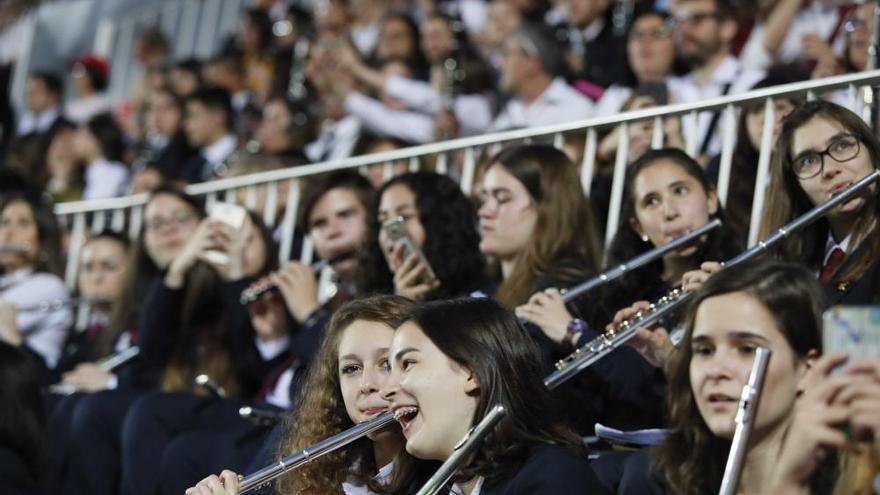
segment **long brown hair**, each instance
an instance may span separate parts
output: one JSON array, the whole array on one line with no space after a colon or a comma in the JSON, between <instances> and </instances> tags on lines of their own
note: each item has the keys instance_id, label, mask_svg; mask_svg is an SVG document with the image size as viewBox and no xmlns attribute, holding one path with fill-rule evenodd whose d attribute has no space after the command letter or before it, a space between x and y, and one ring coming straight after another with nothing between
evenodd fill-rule
<instances>
[{"instance_id":1,"label":"long brown hair","mask_svg":"<svg viewBox=\"0 0 880 495\"><path fill-rule=\"evenodd\" d=\"M337 310L329 324L323 341L297 394L297 412L286 421L284 438L280 443L279 458L298 451L354 426L346 410L340 387L338 349L344 331L357 321L379 322L395 328L404 322L404 313L412 306L412 302L401 296L386 295L354 300ZM372 478L378 470L373 456L372 443L368 438L362 438L348 447L331 452L312 462L279 478L277 484L278 493L286 495L323 495L341 492L342 483L350 479L367 485L376 493L385 493L387 488L377 484ZM410 468L397 469L404 463L412 463L413 459L403 451L396 458L392 486L412 485L398 478L403 472L415 477L418 470Z\"/></svg>"},{"instance_id":2,"label":"long brown hair","mask_svg":"<svg viewBox=\"0 0 880 495\"><path fill-rule=\"evenodd\" d=\"M671 432L652 453L658 471L664 475L672 493L683 495L697 495L718 491L731 442L716 436L709 429L699 411L691 388L690 365L693 354L691 347L697 311L702 302L709 298L735 292L746 292L760 302L774 317L777 327L797 356L804 357L811 351L821 351L821 335L822 313L827 305L823 291L812 272L798 264L768 259L744 263L728 268L712 276L693 296L688 304L684 338L671 359L667 368L668 393L667 402Z\"/></svg>"},{"instance_id":3,"label":"long brown hair","mask_svg":"<svg viewBox=\"0 0 880 495\"><path fill-rule=\"evenodd\" d=\"M823 118L838 123L859 140L860 145L869 153L872 165L876 168L880 155L880 143L865 122L851 111L830 102L816 100L798 107L785 118L773 158L770 183L767 193L767 203L764 210L760 232L761 237L765 237L795 218L805 213L814 207L792 170L792 147L794 133L814 118ZM794 236L788 237L774 253L779 256L793 260L802 260L814 268L821 265L830 226L826 219L821 219ZM858 258L841 274L841 279L858 279L880 253L880 228L875 228L866 237L853 240L866 242L868 248L860 252ZM880 188L875 188L871 202L862 208L853 230L864 235L880 215L880 203L877 199L877 192Z\"/></svg>"},{"instance_id":4,"label":"long brown hair","mask_svg":"<svg viewBox=\"0 0 880 495\"><path fill-rule=\"evenodd\" d=\"M99 336L93 351L93 358L98 359L109 354L117 338L122 332L136 330L141 311L150 286L162 276L162 270L149 255L145 242L145 228L143 224L137 240L129 251L126 263L122 287L118 296L112 307L107 327ZM191 207L194 215L199 219L204 218L204 211L195 199L176 188L164 185L152 192L148 204L161 195L170 195Z\"/></svg>"},{"instance_id":5,"label":"long brown hair","mask_svg":"<svg viewBox=\"0 0 880 495\"><path fill-rule=\"evenodd\" d=\"M576 167L562 151L547 145L528 145L504 149L490 161L489 167L501 166L523 184L534 202L538 217L528 245L524 251L517 256L512 272L500 285L496 295L498 301L510 308L525 303L536 289L539 279L544 276L550 276L558 279L579 280L597 271L600 261L600 254L593 213L582 188Z\"/></svg>"},{"instance_id":6,"label":"long brown hair","mask_svg":"<svg viewBox=\"0 0 880 495\"><path fill-rule=\"evenodd\" d=\"M191 391L197 394L205 394L203 387L194 387L194 378L201 373L206 374L233 396L237 395L245 384L239 382L233 353L235 349L233 334L236 330L230 323L228 304L237 304L229 300L225 293L224 285L228 282L223 280L215 268L200 260L192 266L185 275L183 302L179 320L179 331L171 358L162 378L161 389L166 392ZM248 212L257 235L264 245L265 259L256 276L264 275L277 268L277 258L274 254L274 245L270 232L253 212Z\"/></svg>"}]
</instances>

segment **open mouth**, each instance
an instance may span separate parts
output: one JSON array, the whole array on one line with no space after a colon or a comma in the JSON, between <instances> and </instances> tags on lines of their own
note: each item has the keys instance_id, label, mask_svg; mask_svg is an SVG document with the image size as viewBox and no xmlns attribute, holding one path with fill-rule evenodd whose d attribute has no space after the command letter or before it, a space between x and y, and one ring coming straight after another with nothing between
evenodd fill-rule
<instances>
[{"instance_id":1,"label":"open mouth","mask_svg":"<svg viewBox=\"0 0 880 495\"><path fill-rule=\"evenodd\" d=\"M383 407L372 407L364 410L362 410L362 413L368 417L374 417L379 415L387 410L387 408Z\"/></svg>"},{"instance_id":2,"label":"open mouth","mask_svg":"<svg viewBox=\"0 0 880 495\"><path fill-rule=\"evenodd\" d=\"M709 395L708 398L709 403L714 405L717 404L734 403L738 403L738 399L725 394L715 393Z\"/></svg>"},{"instance_id":3,"label":"open mouth","mask_svg":"<svg viewBox=\"0 0 880 495\"><path fill-rule=\"evenodd\" d=\"M834 196L838 194L851 185L853 184L851 183L843 183L845 184L841 184L834 187L830 190L830 195Z\"/></svg>"},{"instance_id":4,"label":"open mouth","mask_svg":"<svg viewBox=\"0 0 880 495\"><path fill-rule=\"evenodd\" d=\"M408 427L417 416L419 412L419 408L415 406L404 406L399 408L394 411L394 417L400 424L405 433Z\"/></svg>"},{"instance_id":5,"label":"open mouth","mask_svg":"<svg viewBox=\"0 0 880 495\"><path fill-rule=\"evenodd\" d=\"M681 228L679 229L673 230L666 233L666 236L673 240L677 238L690 232L692 230L688 228Z\"/></svg>"}]
</instances>

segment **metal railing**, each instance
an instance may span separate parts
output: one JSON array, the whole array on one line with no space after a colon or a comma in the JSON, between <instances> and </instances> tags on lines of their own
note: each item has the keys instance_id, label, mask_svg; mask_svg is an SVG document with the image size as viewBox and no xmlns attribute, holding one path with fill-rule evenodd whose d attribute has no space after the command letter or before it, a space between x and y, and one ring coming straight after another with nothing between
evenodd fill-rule
<instances>
[{"instance_id":1,"label":"metal railing","mask_svg":"<svg viewBox=\"0 0 880 495\"><path fill-rule=\"evenodd\" d=\"M737 113L741 106L764 102L765 112L749 237L749 245L755 242L769 178L769 168L775 109L774 98L796 96L809 98L835 90L846 90L848 107L865 115L869 108L860 97L871 92L861 90L866 86L880 84L880 70L784 85L692 103L685 103L637 110L616 115L536 128L517 130L451 140L339 160L330 161L190 185L185 190L192 195L204 196L208 204L218 200L237 202L237 191L245 191L244 205L250 208L257 207L258 188L265 187L264 220L269 227L276 227L279 196L279 183L288 182L286 206L280 216L281 240L280 259L284 261L290 259L295 222L300 195L300 179L332 171L382 165L385 177L391 177L395 163L407 162L410 170L418 170L425 161L434 160L437 173L450 173L453 167L465 194L472 192L479 151L512 143L546 140L561 148L567 135L585 132L581 176L581 181L588 196L597 163L596 155L599 132L617 126L621 127L614 165L609 212L604 237L610 242L618 225L629 149L629 124L647 120L653 121L652 148L662 147L664 142L662 120L667 117L681 116L686 152L696 155L699 138L696 123L699 112L722 111L720 131L721 151L718 191L720 201L725 202L730 183L732 158L737 131ZM75 276L78 248L84 240L89 216L92 232L108 227L121 231L127 224L129 234L133 236L139 233L143 206L147 200L146 194L124 197L56 204L55 211L72 229L66 279L71 284ZM303 256L312 257L307 248Z\"/></svg>"}]
</instances>

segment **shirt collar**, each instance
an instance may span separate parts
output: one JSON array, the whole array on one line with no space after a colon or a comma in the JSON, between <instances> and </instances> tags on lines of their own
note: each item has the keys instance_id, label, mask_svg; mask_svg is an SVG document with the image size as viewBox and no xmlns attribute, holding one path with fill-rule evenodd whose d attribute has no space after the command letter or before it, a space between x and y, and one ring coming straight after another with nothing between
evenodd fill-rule
<instances>
[{"instance_id":1,"label":"shirt collar","mask_svg":"<svg viewBox=\"0 0 880 495\"><path fill-rule=\"evenodd\" d=\"M584 29L580 31L584 41L586 42L590 42L596 39L604 28L605 24L604 19L600 17L592 22Z\"/></svg>"},{"instance_id":2,"label":"shirt collar","mask_svg":"<svg viewBox=\"0 0 880 495\"><path fill-rule=\"evenodd\" d=\"M202 149L202 155L210 164L218 164L224 161L235 149L237 145L237 140L234 135L229 134Z\"/></svg>"},{"instance_id":3,"label":"shirt collar","mask_svg":"<svg viewBox=\"0 0 880 495\"><path fill-rule=\"evenodd\" d=\"M735 80L741 69L739 61L735 58L729 55L720 64L713 73L711 77L711 83L721 85L731 83Z\"/></svg>"},{"instance_id":4,"label":"shirt collar","mask_svg":"<svg viewBox=\"0 0 880 495\"><path fill-rule=\"evenodd\" d=\"M845 254L849 254L850 245L853 233L848 234L839 244L835 241L833 236L830 232L826 241L825 251L822 266L826 266L831 256L831 255L835 249L841 249Z\"/></svg>"}]
</instances>

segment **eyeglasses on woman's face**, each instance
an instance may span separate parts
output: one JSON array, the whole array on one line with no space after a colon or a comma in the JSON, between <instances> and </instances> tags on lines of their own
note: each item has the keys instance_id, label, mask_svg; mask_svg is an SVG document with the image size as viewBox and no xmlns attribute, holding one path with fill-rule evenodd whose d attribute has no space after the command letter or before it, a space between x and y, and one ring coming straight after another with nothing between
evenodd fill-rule
<instances>
[{"instance_id":1,"label":"eyeglasses on woman's face","mask_svg":"<svg viewBox=\"0 0 880 495\"><path fill-rule=\"evenodd\" d=\"M791 166L793 173L798 177L802 179L808 179L817 176L824 170L825 155L840 163L854 159L859 154L860 148L860 140L856 136L849 134L844 134L835 138L824 151L808 150L803 152L794 159Z\"/></svg>"}]
</instances>

